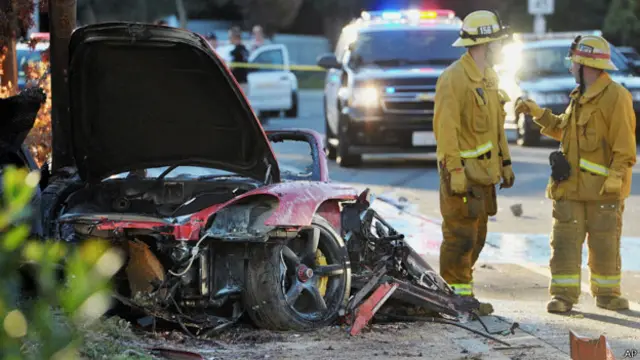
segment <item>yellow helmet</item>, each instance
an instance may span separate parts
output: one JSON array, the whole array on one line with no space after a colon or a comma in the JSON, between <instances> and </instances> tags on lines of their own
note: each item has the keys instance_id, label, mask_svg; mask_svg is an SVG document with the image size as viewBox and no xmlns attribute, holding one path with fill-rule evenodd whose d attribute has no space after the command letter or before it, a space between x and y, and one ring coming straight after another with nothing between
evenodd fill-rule
<instances>
[{"instance_id":1,"label":"yellow helmet","mask_svg":"<svg viewBox=\"0 0 640 360\"><path fill-rule=\"evenodd\" d=\"M571 46L568 56L568 60L585 66L605 70L618 70L611 60L611 52L609 44L603 37L592 35L585 36L577 36Z\"/></svg>"},{"instance_id":2,"label":"yellow helmet","mask_svg":"<svg viewBox=\"0 0 640 360\"><path fill-rule=\"evenodd\" d=\"M483 44L491 42L505 39L509 37L508 28L503 26L497 13L485 10L481 10L472 12L464 18L459 38L451 45L455 47L465 47Z\"/></svg>"}]
</instances>

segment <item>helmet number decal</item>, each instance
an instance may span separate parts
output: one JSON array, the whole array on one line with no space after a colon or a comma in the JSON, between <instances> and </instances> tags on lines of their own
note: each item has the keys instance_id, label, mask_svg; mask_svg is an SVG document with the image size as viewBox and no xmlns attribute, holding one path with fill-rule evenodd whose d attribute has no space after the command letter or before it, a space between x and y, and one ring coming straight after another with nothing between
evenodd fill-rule
<instances>
[{"instance_id":1,"label":"helmet number decal","mask_svg":"<svg viewBox=\"0 0 640 360\"><path fill-rule=\"evenodd\" d=\"M478 27L478 34L481 35L489 35L493 33L493 27L490 25L484 25L486 26L482 26Z\"/></svg>"},{"instance_id":2,"label":"helmet number decal","mask_svg":"<svg viewBox=\"0 0 640 360\"><path fill-rule=\"evenodd\" d=\"M583 44L579 44L578 47L578 51L584 52L587 53L594 53L594 48L591 46Z\"/></svg>"}]
</instances>

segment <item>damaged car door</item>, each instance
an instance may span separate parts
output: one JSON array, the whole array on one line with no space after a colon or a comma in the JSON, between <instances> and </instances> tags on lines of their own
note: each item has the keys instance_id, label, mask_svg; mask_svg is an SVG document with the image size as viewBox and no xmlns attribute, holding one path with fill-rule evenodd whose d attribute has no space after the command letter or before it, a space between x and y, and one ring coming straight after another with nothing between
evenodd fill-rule
<instances>
[{"instance_id":1,"label":"damaged car door","mask_svg":"<svg viewBox=\"0 0 640 360\"><path fill-rule=\"evenodd\" d=\"M281 178L286 181L316 181L325 182L329 180L328 168L325 154L322 145L322 137L318 132L306 129L289 129L285 130L271 130L266 132L276 156L280 168Z\"/></svg>"}]
</instances>

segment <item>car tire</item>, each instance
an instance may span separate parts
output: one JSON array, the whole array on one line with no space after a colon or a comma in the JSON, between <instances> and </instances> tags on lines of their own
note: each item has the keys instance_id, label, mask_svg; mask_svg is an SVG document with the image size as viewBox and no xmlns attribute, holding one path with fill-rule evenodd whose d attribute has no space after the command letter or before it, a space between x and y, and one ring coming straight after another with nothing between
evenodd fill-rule
<instances>
[{"instance_id":1,"label":"car tire","mask_svg":"<svg viewBox=\"0 0 640 360\"><path fill-rule=\"evenodd\" d=\"M327 158L335 161L337 157L337 150L335 146L331 145L330 140L335 138L335 135L330 128L328 119L327 115L326 104L326 97L324 100L324 110L325 132L324 145L327 154Z\"/></svg>"},{"instance_id":2,"label":"car tire","mask_svg":"<svg viewBox=\"0 0 640 360\"><path fill-rule=\"evenodd\" d=\"M518 120L517 127L517 138L516 143L520 146L532 147L540 145L541 136L540 132L536 125L531 118L527 117L522 117Z\"/></svg>"},{"instance_id":3,"label":"car tire","mask_svg":"<svg viewBox=\"0 0 640 360\"><path fill-rule=\"evenodd\" d=\"M297 91L293 91L291 95L292 99L292 105L290 109L285 111L285 117L288 118L296 118L298 117L299 109L298 111L299 105L299 95Z\"/></svg>"},{"instance_id":4,"label":"car tire","mask_svg":"<svg viewBox=\"0 0 640 360\"><path fill-rule=\"evenodd\" d=\"M44 239L56 239L57 229L56 219L60 211L62 205L69 195L81 188L81 185L69 178L57 178L48 184L48 185L41 194L41 212L42 230Z\"/></svg>"},{"instance_id":5,"label":"car tire","mask_svg":"<svg viewBox=\"0 0 640 360\"><path fill-rule=\"evenodd\" d=\"M338 145L336 151L336 157L338 165L342 167L356 167L362 164L362 154L352 154L349 149L350 145L350 140L348 134L348 128L347 121L344 115L340 114L340 119L338 129Z\"/></svg>"},{"instance_id":6,"label":"car tire","mask_svg":"<svg viewBox=\"0 0 640 360\"><path fill-rule=\"evenodd\" d=\"M260 328L279 331L312 331L332 324L337 318L349 299L351 283L351 271L347 250L343 240L333 227L322 217L315 215L312 222L312 229L301 232L302 236L297 237L284 244L261 246L252 249L253 255L248 262L245 287L243 298L244 306L253 323ZM320 234L316 253L308 250L316 230ZM310 268L316 271L304 282L303 274ZM330 272L329 276L317 277L320 271ZM309 254L315 254L314 258L302 256L305 252ZM288 296L296 298L291 305Z\"/></svg>"}]
</instances>

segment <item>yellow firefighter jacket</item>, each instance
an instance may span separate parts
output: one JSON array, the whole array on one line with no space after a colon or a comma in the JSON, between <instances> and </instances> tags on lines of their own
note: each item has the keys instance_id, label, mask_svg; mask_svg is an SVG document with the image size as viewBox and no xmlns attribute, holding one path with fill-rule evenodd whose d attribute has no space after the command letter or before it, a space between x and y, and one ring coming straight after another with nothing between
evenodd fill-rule
<instances>
[{"instance_id":1,"label":"yellow firefighter jacket","mask_svg":"<svg viewBox=\"0 0 640 360\"><path fill-rule=\"evenodd\" d=\"M470 54L467 53L443 71L437 82L435 96L434 133L437 144L437 156L439 165L449 171L456 169L464 168L467 179L474 183L485 185L497 184L500 180L503 166L512 164L504 129L505 112L504 105L509 99L505 92L498 88L498 77L493 69L487 68L484 74L481 73Z\"/></svg>"},{"instance_id":2,"label":"yellow firefighter jacket","mask_svg":"<svg viewBox=\"0 0 640 360\"><path fill-rule=\"evenodd\" d=\"M562 149L571 166L571 175L567 180L556 184L551 178L547 188L547 197L556 200L562 199L587 201L594 200L621 200L628 197L631 190L632 168L636 162L636 141L635 136L636 122L631 93L619 84L613 82L608 73L604 72L580 97L579 89L575 89L570 95L571 101L564 114L554 116L548 108L539 119L534 119L542 128L541 133L562 142ZM622 179L622 189L620 194L599 194L607 176L614 176Z\"/></svg>"}]
</instances>

